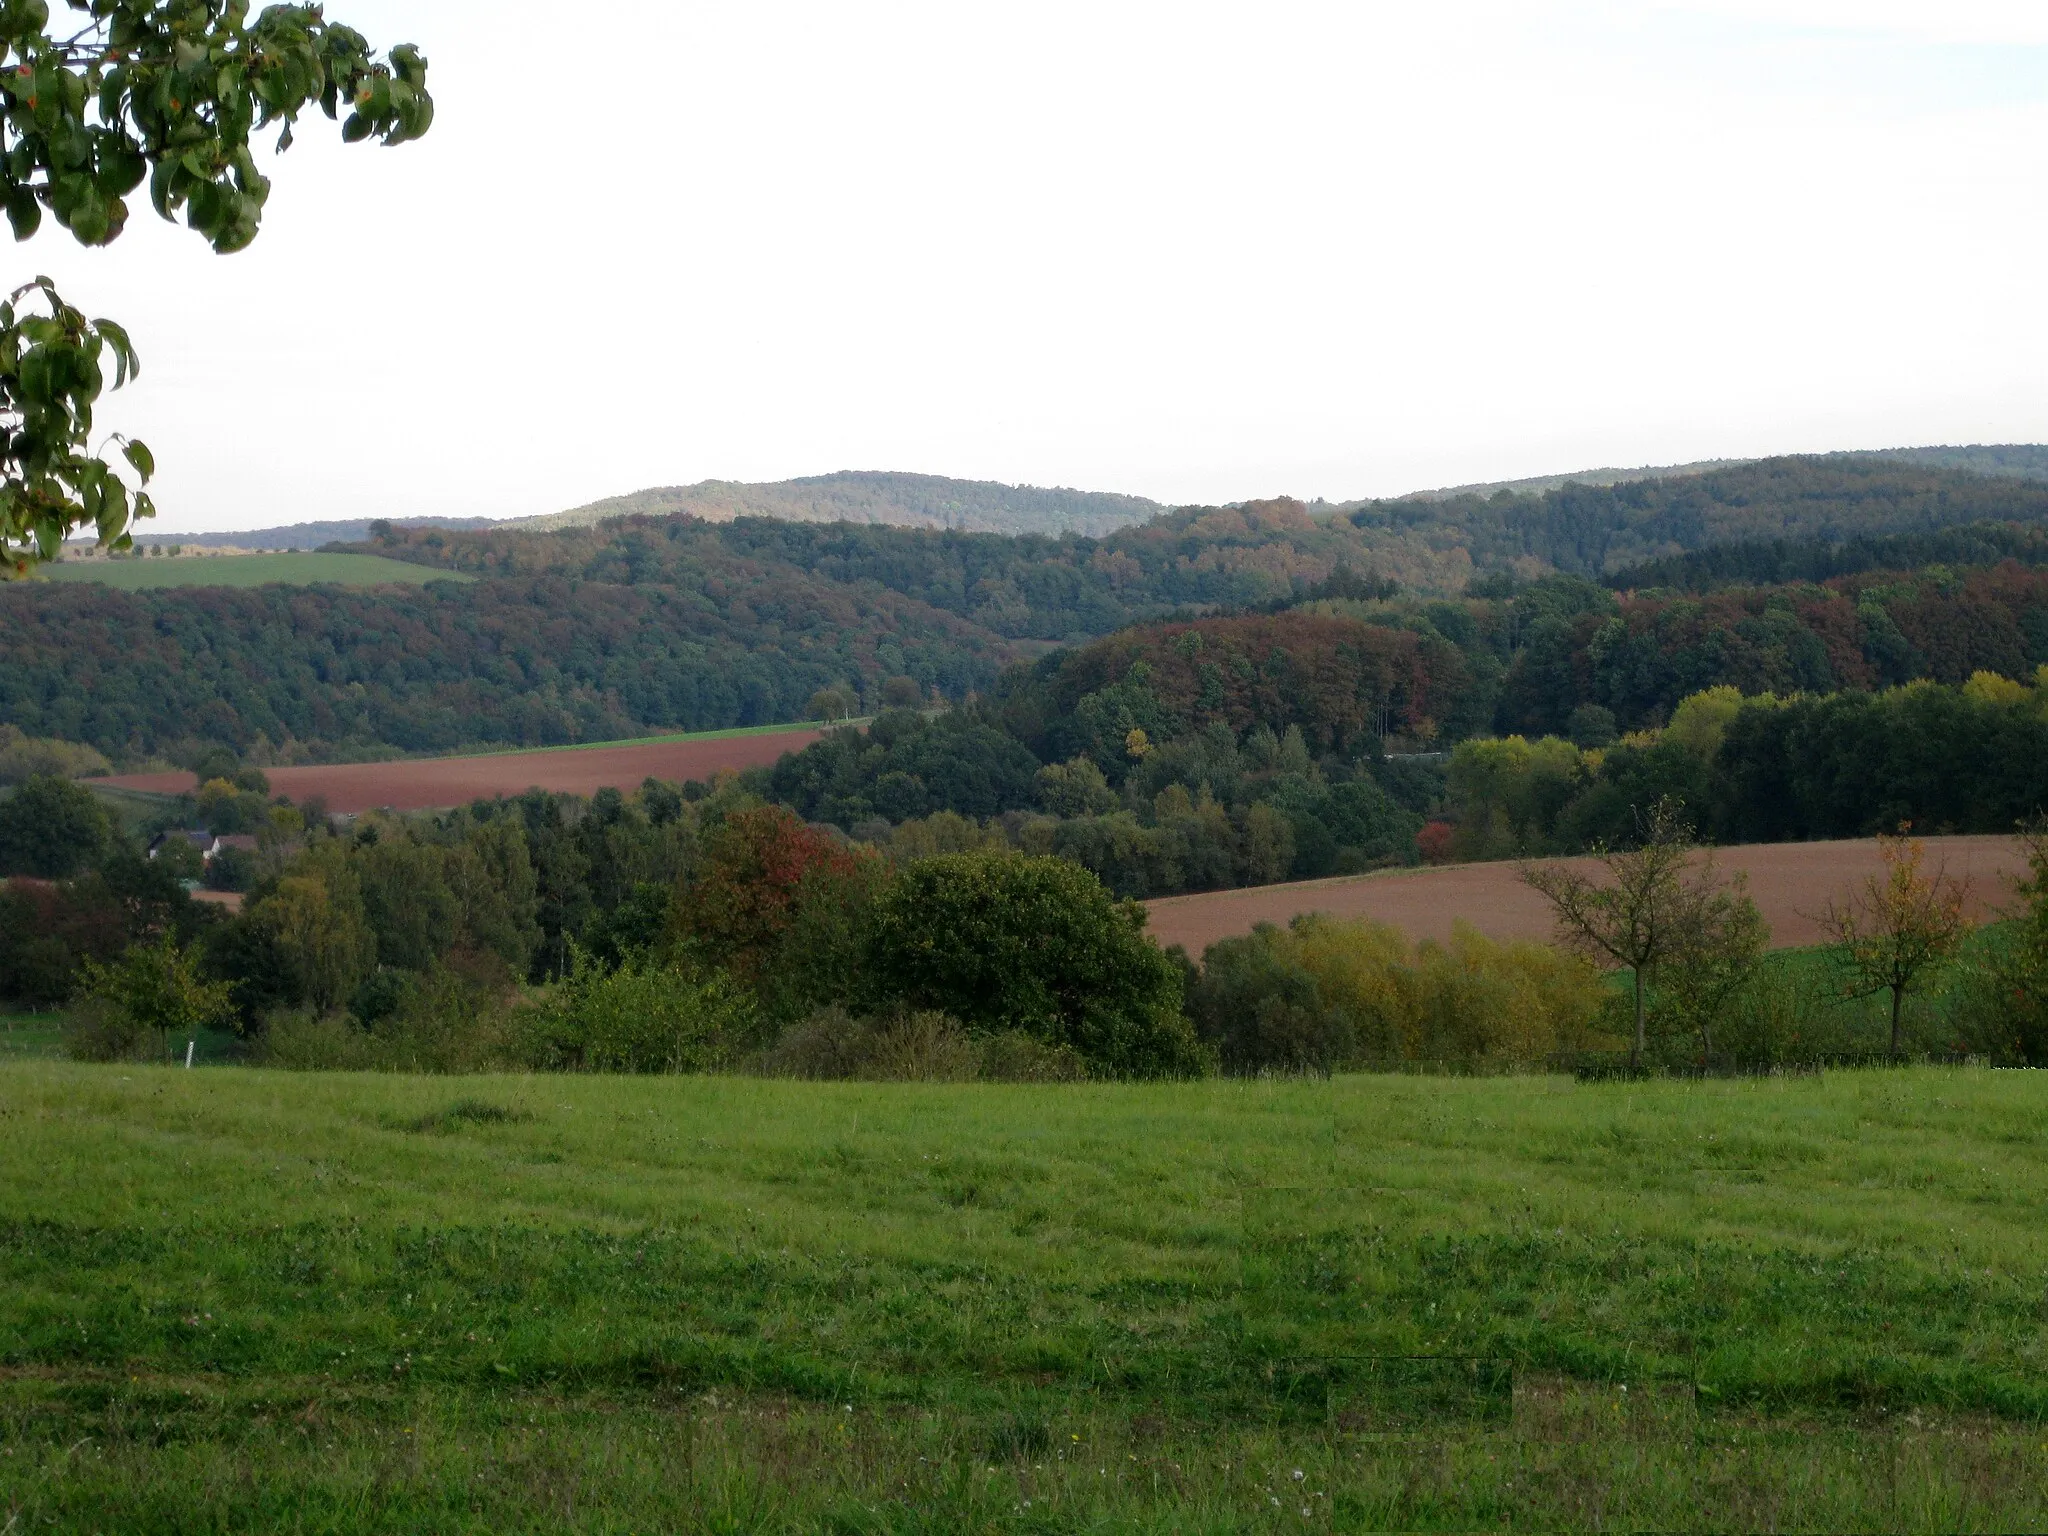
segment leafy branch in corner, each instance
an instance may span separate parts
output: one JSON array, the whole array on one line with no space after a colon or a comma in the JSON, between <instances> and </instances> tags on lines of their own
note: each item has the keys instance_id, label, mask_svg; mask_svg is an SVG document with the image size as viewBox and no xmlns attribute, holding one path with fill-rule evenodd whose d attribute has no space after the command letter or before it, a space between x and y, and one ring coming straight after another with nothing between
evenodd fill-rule
<instances>
[{"instance_id":1,"label":"leafy branch in corner","mask_svg":"<svg viewBox=\"0 0 2048 1536\"><path fill-rule=\"evenodd\" d=\"M126 228L129 196L147 180L151 205L167 221L181 217L220 254L239 251L255 240L270 188L250 149L252 136L281 124L276 149L288 149L300 112L316 104L350 142L404 143L425 134L434 119L423 56L404 44L380 59L360 32L325 19L321 5L269 5L251 21L247 0L66 0L74 27L53 33L47 0L0 0L0 201L18 241L34 237L48 212L83 245L109 245ZM154 512L144 490L154 464L143 444L125 441L123 460L138 480L133 488L90 445L93 408L106 381L102 358L111 356L115 389L138 373L135 350L118 324L85 318L42 277L18 290L0 313L0 572L19 576L55 554L72 528L91 525L102 547L127 548L129 521Z\"/></svg>"}]
</instances>

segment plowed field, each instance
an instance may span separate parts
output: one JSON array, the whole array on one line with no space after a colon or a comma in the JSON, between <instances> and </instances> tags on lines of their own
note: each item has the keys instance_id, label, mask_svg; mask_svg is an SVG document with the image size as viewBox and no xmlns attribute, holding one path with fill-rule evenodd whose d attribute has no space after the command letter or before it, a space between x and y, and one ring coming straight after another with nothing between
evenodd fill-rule
<instances>
[{"instance_id":1,"label":"plowed field","mask_svg":"<svg viewBox=\"0 0 2048 1536\"><path fill-rule=\"evenodd\" d=\"M1520 881L1516 864L1502 862L1417 869L1159 899L1148 903L1152 931L1162 944L1182 943L1196 957L1215 940L1247 933L1260 921L1284 925L1301 913L1320 911L1347 918L1363 917L1398 927L1412 939L1448 939L1456 922L1463 921L1495 939L1550 939L1554 931L1546 901ZM1880 866L1875 841L1744 845L1715 851L1716 866L1726 873L1746 872L1751 895L1771 927L1774 947L1795 947L1820 943L1824 936L1816 916ZM1971 882L1972 906L1979 918L2011 899L2011 878L2026 868L2013 838L1998 836L1928 838L1929 862Z\"/></svg>"},{"instance_id":2,"label":"plowed field","mask_svg":"<svg viewBox=\"0 0 2048 1536\"><path fill-rule=\"evenodd\" d=\"M449 807L535 788L586 796L603 787L634 788L649 776L666 781L707 780L717 771L772 765L783 753L800 750L824 734L818 727L801 727L769 731L691 736L616 745L367 764L289 767L266 770L272 791L299 801L315 796L325 798L330 811L351 813L382 808L406 811ZM178 794L193 789L192 774L176 773L119 776L94 782L155 793Z\"/></svg>"}]
</instances>

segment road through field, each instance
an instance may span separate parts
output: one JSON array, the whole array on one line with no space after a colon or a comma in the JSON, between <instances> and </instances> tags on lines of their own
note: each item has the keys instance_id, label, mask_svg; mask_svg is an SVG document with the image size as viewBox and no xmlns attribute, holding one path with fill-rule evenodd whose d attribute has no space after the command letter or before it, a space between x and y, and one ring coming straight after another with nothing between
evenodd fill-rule
<instances>
[{"instance_id":1,"label":"road through field","mask_svg":"<svg viewBox=\"0 0 2048 1536\"><path fill-rule=\"evenodd\" d=\"M1548 940L1554 931L1547 902L1519 880L1517 863L1502 862L1387 871L1367 875L1157 899L1148 903L1152 932L1163 945L1182 943L1193 956L1218 939L1247 933L1260 921L1284 925L1299 914L1316 911L1391 924L1413 939L1447 940L1460 920L1492 938ZM1805 946L1825 938L1815 915L1880 866L1875 840L1748 845L1715 850L1716 866L1726 873L1747 873L1751 895L1770 925L1774 947ZM1928 838L1928 863L1970 881L1973 912L1980 918L2012 898L2011 878L2026 871L2015 839L2002 836ZM1590 869L1591 860L1567 861Z\"/></svg>"},{"instance_id":2,"label":"road through field","mask_svg":"<svg viewBox=\"0 0 2048 1536\"><path fill-rule=\"evenodd\" d=\"M821 728L810 726L754 733L684 737L608 746L364 764L274 768L266 771L273 792L301 802L310 797L324 798L331 812L354 813L377 809L408 811L451 807L537 787L554 792L588 795L603 787L635 788L648 776L666 781L707 780L716 772L772 765L785 753L800 750L825 734ZM191 773L116 776L91 782L154 793L181 794L195 787Z\"/></svg>"}]
</instances>

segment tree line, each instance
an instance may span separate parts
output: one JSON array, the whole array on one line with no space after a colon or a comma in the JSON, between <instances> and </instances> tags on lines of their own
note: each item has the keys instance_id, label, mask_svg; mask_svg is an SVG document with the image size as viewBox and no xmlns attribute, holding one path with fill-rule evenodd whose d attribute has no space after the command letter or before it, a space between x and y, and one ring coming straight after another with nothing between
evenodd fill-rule
<instances>
[{"instance_id":1,"label":"tree line","mask_svg":"<svg viewBox=\"0 0 2048 1536\"><path fill-rule=\"evenodd\" d=\"M2023 912L1972 955L1960 891L1905 837L1885 843L1885 871L1829 908L1835 944L1813 968L1763 960L1768 934L1739 884L1718 880L1676 801L1659 800L1634 848L1607 851L1601 876L1537 864L1526 875L1556 906L1557 944L1500 943L1461 929L1449 943L1411 943L1389 928L1312 916L1213 944L1198 964L1151 941L1140 910L1075 863L1002 845L873 847L812 824L729 779L713 788L658 784L583 799L535 793L438 815L372 816L345 827L247 788L263 811L252 882L240 912L192 901L175 860L144 858L87 791L53 778L22 787L47 825L70 828L41 845L44 876L0 885L0 996L16 1006L68 1005L71 1048L89 1059L152 1059L204 1029L232 1030L252 1057L278 1066L430 1070L747 1071L786 1075L1068 1080L1451 1065L1713 1069L1935 1051L2048 1063L2048 841L2031 834Z\"/></svg>"}]
</instances>

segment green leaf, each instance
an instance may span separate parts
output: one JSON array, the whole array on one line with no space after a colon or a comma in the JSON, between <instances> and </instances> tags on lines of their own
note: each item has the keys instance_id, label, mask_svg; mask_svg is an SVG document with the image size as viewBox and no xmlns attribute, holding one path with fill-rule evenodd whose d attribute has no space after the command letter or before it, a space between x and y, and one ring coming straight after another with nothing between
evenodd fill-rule
<instances>
[{"instance_id":1,"label":"green leaf","mask_svg":"<svg viewBox=\"0 0 2048 1536\"><path fill-rule=\"evenodd\" d=\"M6 188L5 203L7 217L18 242L32 238L40 226L42 214L41 206L32 190L25 186L15 185Z\"/></svg>"},{"instance_id":2,"label":"green leaf","mask_svg":"<svg viewBox=\"0 0 2048 1536\"><path fill-rule=\"evenodd\" d=\"M124 456L145 483L154 477L154 459L149 449L140 441L130 440L123 448Z\"/></svg>"}]
</instances>

